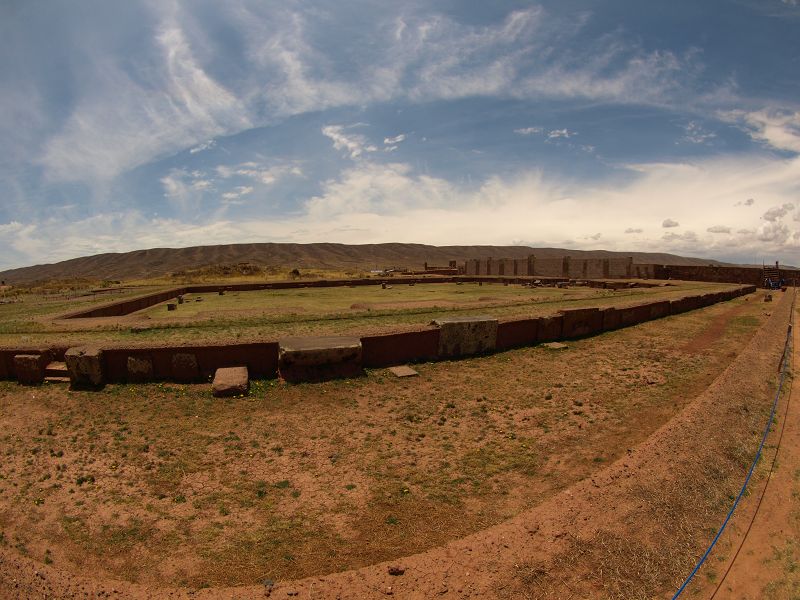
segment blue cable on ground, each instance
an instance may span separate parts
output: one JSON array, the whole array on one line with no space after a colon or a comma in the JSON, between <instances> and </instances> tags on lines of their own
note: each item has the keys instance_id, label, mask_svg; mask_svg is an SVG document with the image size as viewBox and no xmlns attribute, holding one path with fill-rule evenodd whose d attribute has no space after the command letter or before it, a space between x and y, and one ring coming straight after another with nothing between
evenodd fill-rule
<instances>
[{"instance_id":1,"label":"blue cable on ground","mask_svg":"<svg viewBox=\"0 0 800 600\"><path fill-rule=\"evenodd\" d=\"M784 382L788 360L788 354L786 350L790 344L794 311L794 304L797 290L792 301L792 309L782 360L782 365L779 382L769 418L761 439L760 445L742 486L731 508L713 540L692 571L671 599L676 600L688 585L704 563L724 531L745 491L759 459L771 428Z\"/></svg>"}]
</instances>

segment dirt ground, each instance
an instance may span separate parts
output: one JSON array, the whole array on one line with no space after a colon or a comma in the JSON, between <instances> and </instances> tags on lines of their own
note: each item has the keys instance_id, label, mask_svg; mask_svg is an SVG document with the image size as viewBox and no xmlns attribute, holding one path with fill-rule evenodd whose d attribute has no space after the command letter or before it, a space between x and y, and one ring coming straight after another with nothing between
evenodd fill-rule
<instances>
[{"instance_id":1,"label":"dirt ground","mask_svg":"<svg viewBox=\"0 0 800 600\"><path fill-rule=\"evenodd\" d=\"M711 599L736 598L742 600L776 600L800 598L800 387L789 378L790 392L782 395L776 413L776 418L764 448L764 458L759 465L757 473L759 477L749 486L751 491L740 504L719 549L710 558L700 596ZM800 357L797 352L800 333L795 326L793 330L794 352L791 357L792 373L800 373ZM795 312L795 325L799 322Z\"/></svg>"},{"instance_id":2,"label":"dirt ground","mask_svg":"<svg viewBox=\"0 0 800 600\"><path fill-rule=\"evenodd\" d=\"M397 380L378 370L361 379L314 385L257 384L252 399L213 401L204 386L110 386L100 394L73 392L54 386L32 389L0 385L0 449L5 457L0 472L0 583L11 585L9 597L35 597L48 589L53 596L114 589L145 598L152 593L125 581L155 586L187 586L205 596L207 586L259 584L255 587L213 590L214 597L300 594L304 597L374 597L397 591L398 597L566 597L564 589L584 590L577 597L648 597L669 587L686 569L703 538L690 527L694 519L718 512L725 499L693 488L680 506L663 506L675 482L649 481L664 471L647 463L663 455L677 461L676 473L693 468L697 485L734 481L752 445L752 431L765 414L761 398L771 382L750 377L775 361L775 336L788 309L750 297L572 343L567 351L529 348L471 360L420 365L420 378ZM721 444L696 406L705 403L722 412L720 424L745 433L723 443L725 465L698 476L696 458L719 452ZM674 552L662 561L649 547L642 522L656 525ZM393 561L409 571L405 575L389 576L379 561ZM640 563L619 565L619 556L632 551ZM662 447L669 431L680 433L679 444ZM97 574L93 582L74 577L80 572ZM726 403L713 404L721 389L728 394Z\"/></svg>"}]
</instances>

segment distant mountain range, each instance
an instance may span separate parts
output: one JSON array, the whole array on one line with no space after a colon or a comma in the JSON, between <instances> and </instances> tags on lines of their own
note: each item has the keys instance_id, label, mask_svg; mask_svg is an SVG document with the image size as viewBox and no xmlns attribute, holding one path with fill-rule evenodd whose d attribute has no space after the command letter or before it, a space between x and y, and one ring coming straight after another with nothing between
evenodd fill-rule
<instances>
[{"instance_id":1,"label":"distant mountain range","mask_svg":"<svg viewBox=\"0 0 800 600\"><path fill-rule=\"evenodd\" d=\"M0 272L0 279L10 284L30 283L36 281L77 278L123 280L168 276L176 272L213 266L246 263L263 267L314 268L357 271L392 267L420 269L426 261L431 265L446 266L451 259L460 263L471 258L525 258L531 254L541 258L559 258L567 255L578 258L632 257L636 264L694 265L725 264L718 261L662 253L587 251L553 248L535 248L524 246L439 246L397 243L354 245L327 243L295 244L291 243L254 243L177 248L159 248L121 253L108 253L72 259L56 263L19 268Z\"/></svg>"}]
</instances>

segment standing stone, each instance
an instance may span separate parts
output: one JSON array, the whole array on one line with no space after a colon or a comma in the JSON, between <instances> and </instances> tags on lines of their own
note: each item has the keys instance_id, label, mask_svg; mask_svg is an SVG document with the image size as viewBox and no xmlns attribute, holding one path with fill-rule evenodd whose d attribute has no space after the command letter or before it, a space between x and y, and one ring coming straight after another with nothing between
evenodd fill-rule
<instances>
[{"instance_id":1,"label":"standing stone","mask_svg":"<svg viewBox=\"0 0 800 600\"><path fill-rule=\"evenodd\" d=\"M101 348L91 346L69 348L65 354L65 360L68 369L71 382L73 386L79 386L100 387L105 383L104 376L104 371L102 362L103 352Z\"/></svg>"}]
</instances>

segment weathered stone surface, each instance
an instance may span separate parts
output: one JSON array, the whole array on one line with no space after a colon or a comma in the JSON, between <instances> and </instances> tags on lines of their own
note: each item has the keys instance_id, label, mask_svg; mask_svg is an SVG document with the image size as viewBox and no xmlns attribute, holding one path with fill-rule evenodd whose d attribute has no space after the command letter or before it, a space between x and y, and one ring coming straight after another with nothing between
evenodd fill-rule
<instances>
[{"instance_id":1,"label":"weathered stone surface","mask_svg":"<svg viewBox=\"0 0 800 600\"><path fill-rule=\"evenodd\" d=\"M175 380L179 382L190 382L197 381L200 376L197 360L195 354L191 353L175 353L172 358L172 375Z\"/></svg>"},{"instance_id":2,"label":"weathered stone surface","mask_svg":"<svg viewBox=\"0 0 800 600\"><path fill-rule=\"evenodd\" d=\"M98 347L89 346L69 348L65 354L65 360L72 384L76 386L85 386L98 387L104 385L104 374L102 357L103 351Z\"/></svg>"},{"instance_id":3,"label":"weathered stone surface","mask_svg":"<svg viewBox=\"0 0 800 600\"><path fill-rule=\"evenodd\" d=\"M177 309L177 305L174 303L168 303L167 306L167 310L170 311L174 311Z\"/></svg>"},{"instance_id":4,"label":"weathered stone surface","mask_svg":"<svg viewBox=\"0 0 800 600\"><path fill-rule=\"evenodd\" d=\"M596 334L602 330L603 320L603 316L598 308L579 308L559 311L563 315L562 332L562 336L567 339L584 337Z\"/></svg>"},{"instance_id":5,"label":"weathered stone surface","mask_svg":"<svg viewBox=\"0 0 800 600\"><path fill-rule=\"evenodd\" d=\"M127 380L130 382L145 382L152 381L154 377L154 370L152 358L148 356L127 356Z\"/></svg>"},{"instance_id":6,"label":"weathered stone surface","mask_svg":"<svg viewBox=\"0 0 800 600\"><path fill-rule=\"evenodd\" d=\"M39 385L44 381L47 359L41 355L33 354L23 354L21 355L15 355L13 361L17 380L20 384L27 385Z\"/></svg>"},{"instance_id":7,"label":"weathered stone surface","mask_svg":"<svg viewBox=\"0 0 800 600\"><path fill-rule=\"evenodd\" d=\"M559 342L550 342L542 344L543 347L553 350L560 350L567 349L569 345Z\"/></svg>"},{"instance_id":8,"label":"weathered stone surface","mask_svg":"<svg viewBox=\"0 0 800 600\"><path fill-rule=\"evenodd\" d=\"M279 341L279 370L282 377L289 381L311 381L356 376L362 373L362 346L359 338L344 336L320 336L320 337L286 338Z\"/></svg>"},{"instance_id":9,"label":"weathered stone surface","mask_svg":"<svg viewBox=\"0 0 800 600\"><path fill-rule=\"evenodd\" d=\"M439 353L440 357L451 357L466 356L495 350L497 341L498 319L482 316L460 317L436 319L432 323L440 328Z\"/></svg>"},{"instance_id":10,"label":"weathered stone surface","mask_svg":"<svg viewBox=\"0 0 800 600\"><path fill-rule=\"evenodd\" d=\"M396 367L391 367L387 370L398 377L409 377L418 376L418 372L411 368L407 366L394 366Z\"/></svg>"},{"instance_id":11,"label":"weathered stone surface","mask_svg":"<svg viewBox=\"0 0 800 600\"><path fill-rule=\"evenodd\" d=\"M249 376L247 366L240 367L218 368L215 373L212 385L212 393L214 397L246 396L249 392Z\"/></svg>"}]
</instances>

